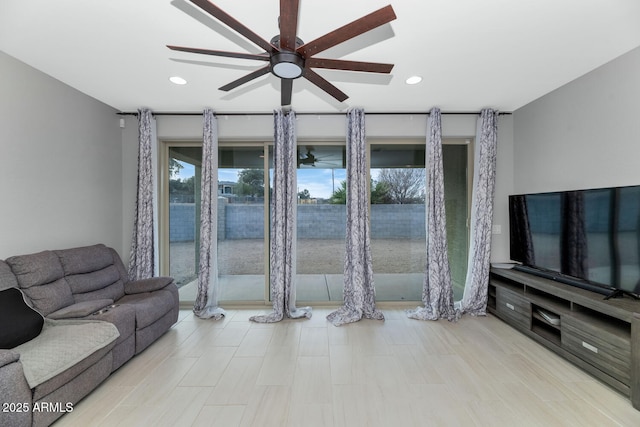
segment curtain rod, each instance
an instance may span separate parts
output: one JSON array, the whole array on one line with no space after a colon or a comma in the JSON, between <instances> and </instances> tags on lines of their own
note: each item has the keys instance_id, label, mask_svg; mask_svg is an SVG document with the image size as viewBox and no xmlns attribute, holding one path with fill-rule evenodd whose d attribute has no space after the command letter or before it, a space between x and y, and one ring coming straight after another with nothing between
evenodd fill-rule
<instances>
[{"instance_id":1,"label":"curtain rod","mask_svg":"<svg viewBox=\"0 0 640 427\"><path fill-rule=\"evenodd\" d=\"M272 116L274 113L258 112L251 113L231 112L214 112L214 115L219 116ZM429 115L430 112L421 111L419 112L365 112L365 116L374 115ZM152 115L157 116L202 116L203 112L152 112ZM317 116L348 115L344 112L330 112L326 113L296 112L296 116L314 115ZM442 115L480 115L479 111L475 112L441 112ZM117 115L133 115L137 116L139 112L118 112ZM511 115L511 112L498 112L498 115Z\"/></svg>"}]
</instances>

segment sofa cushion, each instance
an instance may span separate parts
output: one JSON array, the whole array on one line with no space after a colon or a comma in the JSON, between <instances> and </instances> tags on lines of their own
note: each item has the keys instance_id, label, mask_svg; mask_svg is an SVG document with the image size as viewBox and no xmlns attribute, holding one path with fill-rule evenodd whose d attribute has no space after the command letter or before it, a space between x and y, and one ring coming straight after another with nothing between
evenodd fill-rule
<instances>
[{"instance_id":1,"label":"sofa cushion","mask_svg":"<svg viewBox=\"0 0 640 427\"><path fill-rule=\"evenodd\" d=\"M45 316L54 311L74 303L69 285L64 277L64 271L56 254L51 251L44 251L39 253L11 257L5 260L10 267L17 280L19 285L34 307Z\"/></svg>"},{"instance_id":2,"label":"sofa cushion","mask_svg":"<svg viewBox=\"0 0 640 427\"><path fill-rule=\"evenodd\" d=\"M121 279L118 270L112 265L105 268L95 271L82 274L69 275L66 279L70 286L75 301L79 302L88 300L109 298L110 299L116 300L124 295L124 284Z\"/></svg>"},{"instance_id":3,"label":"sofa cushion","mask_svg":"<svg viewBox=\"0 0 640 427\"><path fill-rule=\"evenodd\" d=\"M174 281L173 277L163 276L149 278L131 281L126 284L125 289L125 294L134 294L146 292L150 292L162 289Z\"/></svg>"},{"instance_id":4,"label":"sofa cushion","mask_svg":"<svg viewBox=\"0 0 640 427\"><path fill-rule=\"evenodd\" d=\"M43 316L30 307L26 302L22 293L18 288L11 288L0 291L0 326L0 349L10 349L29 341L38 336L42 331L44 320Z\"/></svg>"},{"instance_id":5,"label":"sofa cushion","mask_svg":"<svg viewBox=\"0 0 640 427\"><path fill-rule=\"evenodd\" d=\"M173 309L176 305L174 297L170 291L165 289L153 292L127 295L115 302L118 304L135 306L136 314L136 330L143 329L161 318L167 313Z\"/></svg>"},{"instance_id":6,"label":"sofa cushion","mask_svg":"<svg viewBox=\"0 0 640 427\"><path fill-rule=\"evenodd\" d=\"M115 262L120 260L116 253L111 249L102 244L55 251L60 260L65 275L76 303L96 299L111 299L116 300L124 296L124 281L126 277L121 277L121 272Z\"/></svg>"},{"instance_id":7,"label":"sofa cushion","mask_svg":"<svg viewBox=\"0 0 640 427\"><path fill-rule=\"evenodd\" d=\"M17 279L21 288L25 289L33 286L37 286L56 281L64 276L64 271L60 262L56 254L52 251L43 251L41 252L32 254L15 256L6 259Z\"/></svg>"},{"instance_id":8,"label":"sofa cushion","mask_svg":"<svg viewBox=\"0 0 640 427\"><path fill-rule=\"evenodd\" d=\"M0 368L7 365L11 363L14 363L19 361L20 355L17 353L13 351L0 351Z\"/></svg>"},{"instance_id":9,"label":"sofa cushion","mask_svg":"<svg viewBox=\"0 0 640 427\"><path fill-rule=\"evenodd\" d=\"M118 269L122 278L123 282L126 283L129 281L129 275L128 270L125 266L121 258L117 252L112 248L108 248L111 252L114 259L114 264Z\"/></svg>"},{"instance_id":10,"label":"sofa cushion","mask_svg":"<svg viewBox=\"0 0 640 427\"><path fill-rule=\"evenodd\" d=\"M64 278L54 282L43 285L22 289L36 310L46 316L51 313L74 303L73 297L68 284Z\"/></svg>"},{"instance_id":11,"label":"sofa cushion","mask_svg":"<svg viewBox=\"0 0 640 427\"><path fill-rule=\"evenodd\" d=\"M97 352L104 353L110 351L119 335L117 328L109 322L82 320L58 320L46 319L44 328L38 337L15 348L14 351L20 353L20 359L23 365L25 377L31 389L43 383L77 365L82 366L85 359Z\"/></svg>"},{"instance_id":12,"label":"sofa cushion","mask_svg":"<svg viewBox=\"0 0 640 427\"><path fill-rule=\"evenodd\" d=\"M66 275L87 273L102 269L114 263L112 252L103 244L60 250L55 251L58 257Z\"/></svg>"},{"instance_id":13,"label":"sofa cushion","mask_svg":"<svg viewBox=\"0 0 640 427\"><path fill-rule=\"evenodd\" d=\"M0 290L11 288L16 288L19 286L17 280L10 267L6 262L0 260Z\"/></svg>"}]
</instances>

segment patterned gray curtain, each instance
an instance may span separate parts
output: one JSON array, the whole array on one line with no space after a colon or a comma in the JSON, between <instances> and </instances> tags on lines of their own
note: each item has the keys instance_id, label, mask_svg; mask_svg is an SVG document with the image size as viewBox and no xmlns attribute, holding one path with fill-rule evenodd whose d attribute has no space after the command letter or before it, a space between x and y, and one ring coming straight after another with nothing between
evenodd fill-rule
<instances>
[{"instance_id":1,"label":"patterned gray curtain","mask_svg":"<svg viewBox=\"0 0 640 427\"><path fill-rule=\"evenodd\" d=\"M430 113L428 121L428 133L426 141L426 195L425 199L426 243L426 269L424 277L422 299L425 307L419 307L413 310L407 310L407 317L420 320L436 320L443 318L450 320L456 320L460 313L454 309L453 290L448 255L446 227L443 162L442 157L441 114L439 108L433 108Z\"/></svg>"},{"instance_id":2,"label":"patterned gray curtain","mask_svg":"<svg viewBox=\"0 0 640 427\"><path fill-rule=\"evenodd\" d=\"M344 305L339 309L329 314L327 318L331 323L337 326L358 321L365 318L384 320L384 313L375 309L375 292L370 241L369 206L369 180L366 156L365 115L363 109L351 109L348 114L347 145L347 201L346 250L344 274Z\"/></svg>"},{"instance_id":3,"label":"patterned gray curtain","mask_svg":"<svg viewBox=\"0 0 640 427\"><path fill-rule=\"evenodd\" d=\"M497 130L498 112L490 109L483 109L480 115L476 140L476 146L472 201L471 224L471 237L467 275L461 307L463 312L473 315L486 315L486 309L488 294L488 287L490 264L491 235L495 186L497 142Z\"/></svg>"},{"instance_id":4,"label":"patterned gray curtain","mask_svg":"<svg viewBox=\"0 0 640 427\"><path fill-rule=\"evenodd\" d=\"M155 143L155 121L150 110L145 108L138 110L139 142L138 161L138 176L134 223L128 272L130 280L138 280L152 277L157 274L157 265L156 258L157 254L156 243L157 236L154 231L155 227L154 200L153 147Z\"/></svg>"},{"instance_id":5,"label":"patterned gray curtain","mask_svg":"<svg viewBox=\"0 0 640 427\"><path fill-rule=\"evenodd\" d=\"M297 201L296 172L297 166L296 131L295 133L296 117L293 111L286 114L281 110L276 110L274 114L274 160L273 191L271 203L271 237L270 260L270 281L273 312L267 315L252 316L250 320L262 323L269 323L281 321L285 315L290 318L311 318L311 307L296 308L296 288L295 284L296 274L296 233Z\"/></svg>"},{"instance_id":6,"label":"patterned gray curtain","mask_svg":"<svg viewBox=\"0 0 640 427\"><path fill-rule=\"evenodd\" d=\"M193 311L198 317L220 319L225 315L225 311L218 306L218 295L219 287L218 274L217 251L218 182L218 151L217 120L211 109L205 109L203 116L203 129L201 203L200 234L198 285L197 295Z\"/></svg>"}]
</instances>

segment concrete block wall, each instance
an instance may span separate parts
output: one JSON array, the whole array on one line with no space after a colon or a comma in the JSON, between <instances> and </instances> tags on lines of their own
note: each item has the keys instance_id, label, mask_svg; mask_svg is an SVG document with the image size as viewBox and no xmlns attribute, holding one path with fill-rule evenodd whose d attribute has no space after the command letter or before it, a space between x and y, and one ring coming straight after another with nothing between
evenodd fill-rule
<instances>
[{"instance_id":1,"label":"concrete block wall","mask_svg":"<svg viewBox=\"0 0 640 427\"><path fill-rule=\"evenodd\" d=\"M237 239L255 239L264 238L264 204L232 204L225 205L225 215L226 221L224 231L226 238L230 240Z\"/></svg>"},{"instance_id":2,"label":"concrete block wall","mask_svg":"<svg viewBox=\"0 0 640 427\"><path fill-rule=\"evenodd\" d=\"M170 203L169 216L170 242L176 242L195 241L195 203Z\"/></svg>"},{"instance_id":3,"label":"concrete block wall","mask_svg":"<svg viewBox=\"0 0 640 427\"><path fill-rule=\"evenodd\" d=\"M371 210L371 238L417 238L425 236L425 205L416 205L372 205ZM225 199L218 202L218 239L260 239L264 237L264 206L260 204L240 204L226 203ZM345 237L346 229L346 205L298 205L297 229L298 237L308 239L340 239ZM195 204L170 204L170 242L191 241L195 240Z\"/></svg>"},{"instance_id":4,"label":"concrete block wall","mask_svg":"<svg viewBox=\"0 0 640 427\"><path fill-rule=\"evenodd\" d=\"M372 205L371 210L371 238L414 238L425 237L425 206L422 204L408 204L406 205Z\"/></svg>"},{"instance_id":5,"label":"concrete block wall","mask_svg":"<svg viewBox=\"0 0 640 427\"><path fill-rule=\"evenodd\" d=\"M335 205L327 204L325 205L298 205L297 230L298 238L337 239L345 238L346 228L346 205Z\"/></svg>"}]
</instances>

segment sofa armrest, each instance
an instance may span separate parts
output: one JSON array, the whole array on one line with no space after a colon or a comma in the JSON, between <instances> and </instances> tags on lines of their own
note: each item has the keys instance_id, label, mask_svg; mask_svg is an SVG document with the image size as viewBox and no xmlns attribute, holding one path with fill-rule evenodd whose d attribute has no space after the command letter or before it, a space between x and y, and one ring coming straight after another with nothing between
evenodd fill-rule
<instances>
[{"instance_id":1,"label":"sofa armrest","mask_svg":"<svg viewBox=\"0 0 640 427\"><path fill-rule=\"evenodd\" d=\"M129 282L125 285L125 294L136 294L140 293L151 292L162 289L174 282L173 277L162 276L146 279L137 280Z\"/></svg>"},{"instance_id":2,"label":"sofa armrest","mask_svg":"<svg viewBox=\"0 0 640 427\"><path fill-rule=\"evenodd\" d=\"M0 411L0 425L5 426L28 426L32 425L32 394L25 378L23 369L19 354L11 350L0 349L0 396L4 406Z\"/></svg>"},{"instance_id":3,"label":"sofa armrest","mask_svg":"<svg viewBox=\"0 0 640 427\"><path fill-rule=\"evenodd\" d=\"M17 353L13 351L4 349L0 349L0 367L2 367L8 364L13 363L19 360L21 356Z\"/></svg>"},{"instance_id":4,"label":"sofa armrest","mask_svg":"<svg viewBox=\"0 0 640 427\"><path fill-rule=\"evenodd\" d=\"M115 302L111 299L100 299L96 300L90 300L77 303L68 306L49 314L47 317L53 319L64 319L83 318L113 304Z\"/></svg>"}]
</instances>

